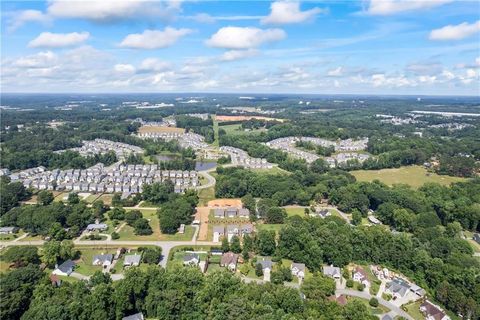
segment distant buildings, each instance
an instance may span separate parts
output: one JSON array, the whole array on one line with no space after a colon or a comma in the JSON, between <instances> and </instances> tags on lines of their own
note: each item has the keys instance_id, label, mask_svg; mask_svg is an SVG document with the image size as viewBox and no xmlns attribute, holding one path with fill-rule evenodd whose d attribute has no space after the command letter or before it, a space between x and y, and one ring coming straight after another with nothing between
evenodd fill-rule
<instances>
[{"instance_id":1,"label":"distant buildings","mask_svg":"<svg viewBox=\"0 0 480 320\"><path fill-rule=\"evenodd\" d=\"M73 151L77 151L80 155L85 157L92 156L99 154L104 154L111 151L115 152L117 158L121 159L125 159L128 155L133 154L141 154L145 151L142 148L124 143L116 142L104 139L96 139L92 141L82 141L83 144L82 147L71 148L66 150L55 151L55 153L62 153L68 150Z\"/></svg>"},{"instance_id":2,"label":"distant buildings","mask_svg":"<svg viewBox=\"0 0 480 320\"><path fill-rule=\"evenodd\" d=\"M370 157L368 154L356 153L359 151L365 150L368 143L368 138L363 138L359 140L346 139L346 140L333 141L320 138L308 137L282 137L284 138L279 138L266 143L266 145L271 148L283 151L295 158L304 159L307 163L311 163L318 159L322 158L314 153L305 151L295 147L295 143L299 141L305 142L309 142L315 145L325 147L334 147L335 151L344 151L342 152L330 157L326 157L324 160L328 162L331 167L339 166L344 164L351 160L357 160L361 163Z\"/></svg>"},{"instance_id":3,"label":"distant buildings","mask_svg":"<svg viewBox=\"0 0 480 320\"><path fill-rule=\"evenodd\" d=\"M24 170L10 175L11 181L21 181L26 188L31 187L36 189L57 190L79 192L104 193L122 193L122 197L126 199L130 194L141 193L144 185L156 182L164 182L169 180L174 184L175 192L180 193L185 191L186 189L193 188L199 185L198 174L196 171L168 170L160 170L157 165L135 165L117 164L107 169L101 164L97 164L87 169L75 169L63 170L55 169L51 171L46 171L44 167L40 167Z\"/></svg>"},{"instance_id":4,"label":"distant buildings","mask_svg":"<svg viewBox=\"0 0 480 320\"><path fill-rule=\"evenodd\" d=\"M249 156L248 153L241 149L229 146L222 146L219 150L226 153L230 156L232 164L245 167L245 168L260 169L270 169L274 166L264 158L254 158Z\"/></svg>"}]
</instances>

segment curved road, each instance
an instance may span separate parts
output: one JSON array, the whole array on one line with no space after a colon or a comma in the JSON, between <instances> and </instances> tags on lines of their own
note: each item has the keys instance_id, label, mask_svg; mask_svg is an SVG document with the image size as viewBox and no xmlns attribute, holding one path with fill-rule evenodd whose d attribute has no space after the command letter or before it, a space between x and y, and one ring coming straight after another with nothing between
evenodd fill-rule
<instances>
[{"instance_id":1,"label":"curved road","mask_svg":"<svg viewBox=\"0 0 480 320\"><path fill-rule=\"evenodd\" d=\"M384 306L399 315L405 318L410 320L414 320L411 316L399 307L390 302L385 300L380 297L376 297L380 305ZM353 290L349 289L337 289L336 292L337 295L345 295L357 297L369 300L369 299L373 297L373 296L366 292Z\"/></svg>"}]
</instances>

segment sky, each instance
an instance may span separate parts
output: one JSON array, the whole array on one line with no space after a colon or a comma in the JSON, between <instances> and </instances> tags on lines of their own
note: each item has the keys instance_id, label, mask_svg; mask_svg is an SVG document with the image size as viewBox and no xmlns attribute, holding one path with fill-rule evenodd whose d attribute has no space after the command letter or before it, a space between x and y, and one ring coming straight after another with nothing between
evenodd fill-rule
<instances>
[{"instance_id":1,"label":"sky","mask_svg":"<svg viewBox=\"0 0 480 320\"><path fill-rule=\"evenodd\" d=\"M1 1L1 92L78 93L177 92L364 94L457 95L480 95L480 1L431 0L259 1L180 1L108 0L98 1L60 0L38 1Z\"/></svg>"}]
</instances>

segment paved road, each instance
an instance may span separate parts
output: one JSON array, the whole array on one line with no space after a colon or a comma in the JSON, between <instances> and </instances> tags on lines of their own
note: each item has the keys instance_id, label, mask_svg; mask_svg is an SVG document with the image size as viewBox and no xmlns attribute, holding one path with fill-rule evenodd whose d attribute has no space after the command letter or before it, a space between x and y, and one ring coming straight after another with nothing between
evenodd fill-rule
<instances>
[{"instance_id":1,"label":"paved road","mask_svg":"<svg viewBox=\"0 0 480 320\"><path fill-rule=\"evenodd\" d=\"M397 314L398 315L410 320L414 320L410 315L392 303L381 298L377 297L378 303L386 307ZM336 291L336 295L345 295L357 297L369 300L372 296L368 292L352 290L350 289L337 289Z\"/></svg>"},{"instance_id":2,"label":"paved road","mask_svg":"<svg viewBox=\"0 0 480 320\"><path fill-rule=\"evenodd\" d=\"M206 189L214 186L216 182L216 179L208 172L211 172L215 170L215 169L216 168L204 171L199 171L198 174L204 177L208 180L206 184L195 187L196 190Z\"/></svg>"}]
</instances>

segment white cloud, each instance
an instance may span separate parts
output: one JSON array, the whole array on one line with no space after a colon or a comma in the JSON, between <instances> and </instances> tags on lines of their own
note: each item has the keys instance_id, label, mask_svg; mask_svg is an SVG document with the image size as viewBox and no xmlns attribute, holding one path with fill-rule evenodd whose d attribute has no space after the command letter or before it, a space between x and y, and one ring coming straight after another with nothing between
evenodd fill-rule
<instances>
[{"instance_id":1,"label":"white cloud","mask_svg":"<svg viewBox=\"0 0 480 320\"><path fill-rule=\"evenodd\" d=\"M68 47L78 45L86 41L91 35L87 32L83 32L63 33L65 34L59 33L42 32L38 37L30 41L28 45L29 47L36 48L42 47L47 48L55 48Z\"/></svg>"},{"instance_id":2,"label":"white cloud","mask_svg":"<svg viewBox=\"0 0 480 320\"><path fill-rule=\"evenodd\" d=\"M295 1L276 1L271 4L271 12L268 16L264 17L261 21L262 24L274 24L278 25L285 24L300 23L314 18L319 13L325 12L325 10L316 7L312 9L304 11L300 11L300 3Z\"/></svg>"},{"instance_id":3,"label":"white cloud","mask_svg":"<svg viewBox=\"0 0 480 320\"><path fill-rule=\"evenodd\" d=\"M192 30L183 28L182 29L178 29L167 27L163 31L157 30L146 30L141 34L132 34L128 35L124 38L120 44L121 47L140 49L152 49L163 48L168 47L174 44L177 40L186 35L192 33Z\"/></svg>"},{"instance_id":4,"label":"white cloud","mask_svg":"<svg viewBox=\"0 0 480 320\"><path fill-rule=\"evenodd\" d=\"M228 26L220 29L207 40L206 44L212 47L231 49L248 49L257 47L265 43L277 41L284 39L286 37L286 33L280 29L261 29L253 27L238 27Z\"/></svg>"},{"instance_id":5,"label":"white cloud","mask_svg":"<svg viewBox=\"0 0 480 320\"><path fill-rule=\"evenodd\" d=\"M344 68L340 66L334 69L328 71L327 75L333 77L337 77L342 76L344 72Z\"/></svg>"},{"instance_id":6,"label":"white cloud","mask_svg":"<svg viewBox=\"0 0 480 320\"><path fill-rule=\"evenodd\" d=\"M21 68L43 68L51 65L55 63L57 59L57 55L50 51L42 51L44 52L39 52L33 55L22 57L18 59L13 62L13 66Z\"/></svg>"},{"instance_id":7,"label":"white cloud","mask_svg":"<svg viewBox=\"0 0 480 320\"><path fill-rule=\"evenodd\" d=\"M98 1L54 0L49 3L47 11L50 16L61 18L78 18L97 21L108 21L133 18L136 19L147 16L154 17L159 17L163 19L169 19L181 10L179 1L169 1L165 2L161 1L135 0L106 0Z\"/></svg>"},{"instance_id":8,"label":"white cloud","mask_svg":"<svg viewBox=\"0 0 480 320\"><path fill-rule=\"evenodd\" d=\"M23 10L25 11L15 12L12 13L12 19L9 20L9 25L8 27L9 31L14 31L19 28L25 24L29 22L36 22L44 24L50 23L51 19L49 16L38 10Z\"/></svg>"},{"instance_id":9,"label":"white cloud","mask_svg":"<svg viewBox=\"0 0 480 320\"><path fill-rule=\"evenodd\" d=\"M368 8L366 13L373 15L391 15L407 11L427 9L435 7L440 6L453 1L454 0L370 0Z\"/></svg>"},{"instance_id":10,"label":"white cloud","mask_svg":"<svg viewBox=\"0 0 480 320\"><path fill-rule=\"evenodd\" d=\"M140 72L141 71L150 71L159 72L169 70L171 67L170 63L166 62L156 58L147 58L142 61L139 67Z\"/></svg>"},{"instance_id":11,"label":"white cloud","mask_svg":"<svg viewBox=\"0 0 480 320\"><path fill-rule=\"evenodd\" d=\"M444 27L438 29L432 30L429 36L429 40L460 40L468 37L480 32L480 19L474 23L470 24L466 22L462 23L458 25L448 25Z\"/></svg>"},{"instance_id":12,"label":"white cloud","mask_svg":"<svg viewBox=\"0 0 480 320\"><path fill-rule=\"evenodd\" d=\"M129 64L117 64L114 66L114 70L117 72L126 74L130 74L135 72L135 68L133 65Z\"/></svg>"},{"instance_id":13,"label":"white cloud","mask_svg":"<svg viewBox=\"0 0 480 320\"><path fill-rule=\"evenodd\" d=\"M222 55L220 59L223 61L232 61L251 57L255 56L259 54L259 51L254 49L250 49L246 50L231 50L227 51Z\"/></svg>"}]
</instances>

